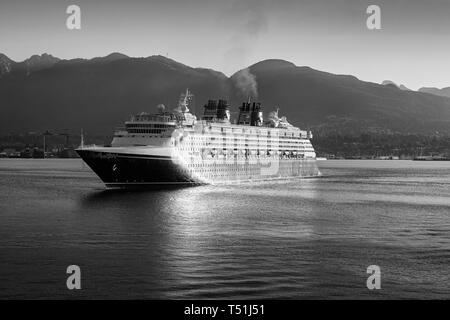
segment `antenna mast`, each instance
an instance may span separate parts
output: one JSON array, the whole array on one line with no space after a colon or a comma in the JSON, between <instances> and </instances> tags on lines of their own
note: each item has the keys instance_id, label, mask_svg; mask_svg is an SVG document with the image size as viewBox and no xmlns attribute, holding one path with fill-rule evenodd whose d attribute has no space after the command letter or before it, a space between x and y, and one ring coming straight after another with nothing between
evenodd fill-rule
<instances>
[{"instance_id":1,"label":"antenna mast","mask_svg":"<svg viewBox=\"0 0 450 320\"><path fill-rule=\"evenodd\" d=\"M80 144L80 149L83 149L84 145L84 137L83 128L81 128L80 139L81 139Z\"/></svg>"}]
</instances>

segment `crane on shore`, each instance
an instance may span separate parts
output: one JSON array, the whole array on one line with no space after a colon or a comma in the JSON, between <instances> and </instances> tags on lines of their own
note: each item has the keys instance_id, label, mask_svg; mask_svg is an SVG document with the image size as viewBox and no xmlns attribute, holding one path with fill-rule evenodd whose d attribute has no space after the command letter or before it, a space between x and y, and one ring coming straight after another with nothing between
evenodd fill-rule
<instances>
[{"instance_id":1,"label":"crane on shore","mask_svg":"<svg viewBox=\"0 0 450 320\"><path fill-rule=\"evenodd\" d=\"M64 147L67 148L69 147L69 137L72 136L72 135L67 132L67 129L64 129L65 132L53 132L47 129L42 135L43 135L43 156L45 159L46 145L46 137L49 136L64 136L65 138L65 142Z\"/></svg>"}]
</instances>

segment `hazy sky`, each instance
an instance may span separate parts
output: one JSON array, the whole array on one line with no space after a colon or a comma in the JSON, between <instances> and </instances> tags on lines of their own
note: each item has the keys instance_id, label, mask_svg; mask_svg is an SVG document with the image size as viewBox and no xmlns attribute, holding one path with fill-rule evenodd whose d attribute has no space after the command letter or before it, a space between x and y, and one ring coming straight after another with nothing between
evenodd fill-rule
<instances>
[{"instance_id":1,"label":"hazy sky","mask_svg":"<svg viewBox=\"0 0 450 320\"><path fill-rule=\"evenodd\" d=\"M66 58L103 56L115 51L138 57L161 54L191 66L200 66L216 69L229 75L237 70L264 59L275 58L283 59L324 71L341 74L352 74L363 80L378 82L388 79L414 89L424 86L450 87L450 0L226 0L130 0L126 1L110 0L0 0L0 51L16 61L21 61L33 54L50 53L61 58ZM371 31L366 28L366 9L371 3L381 6L382 29ZM67 30L66 25L66 9L71 3L81 6L81 30Z\"/></svg>"}]
</instances>

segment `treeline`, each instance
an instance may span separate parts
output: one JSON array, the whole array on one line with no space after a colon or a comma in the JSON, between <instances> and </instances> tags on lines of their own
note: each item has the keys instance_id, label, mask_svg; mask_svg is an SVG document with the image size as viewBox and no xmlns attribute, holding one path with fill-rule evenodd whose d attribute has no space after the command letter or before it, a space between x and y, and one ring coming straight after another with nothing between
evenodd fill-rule
<instances>
[{"instance_id":1,"label":"treeline","mask_svg":"<svg viewBox=\"0 0 450 320\"><path fill-rule=\"evenodd\" d=\"M423 156L440 155L450 157L450 136L442 136L436 135L430 136L424 135L382 134L372 134L350 135L333 134L331 135L316 135L313 140L313 144L319 156L343 158L373 158L387 156L393 156L406 159L412 158L418 156Z\"/></svg>"}]
</instances>

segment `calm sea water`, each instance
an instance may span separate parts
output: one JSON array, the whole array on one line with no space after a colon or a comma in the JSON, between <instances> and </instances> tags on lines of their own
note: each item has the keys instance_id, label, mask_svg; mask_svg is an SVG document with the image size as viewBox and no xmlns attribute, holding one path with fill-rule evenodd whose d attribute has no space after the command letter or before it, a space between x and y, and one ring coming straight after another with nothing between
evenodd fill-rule
<instances>
[{"instance_id":1,"label":"calm sea water","mask_svg":"<svg viewBox=\"0 0 450 320\"><path fill-rule=\"evenodd\" d=\"M324 177L283 183L221 187L208 186L156 191L122 192L106 191L97 177L79 160L19 160L1 159L0 164L0 298L165 298L174 299L325 298L329 299L356 298L450 298L450 162L374 161L321 161L320 166ZM82 290L66 290L66 267L73 264L80 265L82 276ZM378 265L381 269L381 290L369 291L366 286L368 265Z\"/></svg>"}]
</instances>

